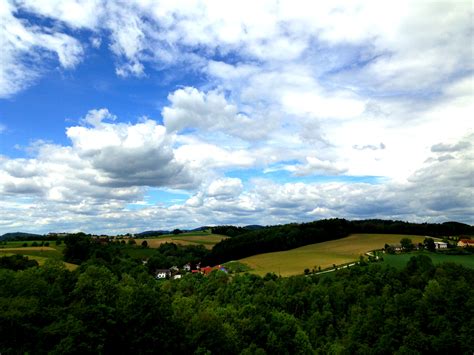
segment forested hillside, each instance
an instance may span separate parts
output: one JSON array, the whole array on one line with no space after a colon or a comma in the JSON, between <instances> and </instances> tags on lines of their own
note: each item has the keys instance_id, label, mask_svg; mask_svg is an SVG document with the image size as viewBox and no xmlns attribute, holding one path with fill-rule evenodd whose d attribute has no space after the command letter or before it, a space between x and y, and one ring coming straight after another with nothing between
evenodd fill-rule
<instances>
[{"instance_id":1,"label":"forested hillside","mask_svg":"<svg viewBox=\"0 0 474 355\"><path fill-rule=\"evenodd\" d=\"M469 235L474 235L474 227L465 224L454 222L448 222L440 224L414 223L386 220L370 220L350 221L343 219L328 219L308 223L280 225L249 231L245 228L229 226L214 227L213 232L233 237L222 241L213 247L210 262L219 263L226 261L238 259L257 254L291 249L310 244L343 238L353 233L407 234L428 236Z\"/></svg>"},{"instance_id":2,"label":"forested hillside","mask_svg":"<svg viewBox=\"0 0 474 355\"><path fill-rule=\"evenodd\" d=\"M220 354L382 354L403 353L448 354L472 354L474 343L472 332L474 328L474 271L452 264L445 264L435 267L426 255L412 258L403 271L374 264L339 271L331 276L322 276L279 278L270 274L263 278L253 275L230 276L218 270L208 276L191 274L179 280L158 281L149 275L145 266L125 257L114 257L109 261L99 258L88 259L76 272L69 272L58 262L49 261L42 267L31 267L21 271L0 269L0 354L30 353L35 354L117 354L121 353Z\"/></svg>"}]
</instances>

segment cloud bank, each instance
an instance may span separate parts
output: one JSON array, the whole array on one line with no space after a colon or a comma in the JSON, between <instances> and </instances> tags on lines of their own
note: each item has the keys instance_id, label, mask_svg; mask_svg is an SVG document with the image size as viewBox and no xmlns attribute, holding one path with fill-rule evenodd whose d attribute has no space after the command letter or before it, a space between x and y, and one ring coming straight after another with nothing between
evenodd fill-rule
<instances>
[{"instance_id":1,"label":"cloud bank","mask_svg":"<svg viewBox=\"0 0 474 355\"><path fill-rule=\"evenodd\" d=\"M456 220L473 224L473 128L471 115L474 110L472 43L472 7L469 1L427 3L416 1L404 1L391 4L369 1L319 3L312 1L271 1L222 3L218 1L46 1L10 0L0 2L0 99L12 100L54 71L73 73L102 49L111 59L113 73L125 81L160 80L166 73L175 87L157 100L164 103L149 117L121 117L107 108L93 106L65 130L66 143L37 141L19 158L0 155L1 231L28 230L34 231L75 230L112 233L154 228L192 227L209 224L271 224L331 217L362 218L393 218L417 221ZM157 191L177 191L187 198L179 202L148 197ZM196 85L173 82L173 73L200 78ZM0 123L0 135L9 133Z\"/></svg>"}]
</instances>

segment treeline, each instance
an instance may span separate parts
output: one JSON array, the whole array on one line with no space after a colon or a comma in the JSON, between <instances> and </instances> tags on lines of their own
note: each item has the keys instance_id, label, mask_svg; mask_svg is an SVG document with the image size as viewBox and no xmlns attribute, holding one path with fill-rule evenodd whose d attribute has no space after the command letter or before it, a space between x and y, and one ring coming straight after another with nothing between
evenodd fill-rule
<instances>
[{"instance_id":1,"label":"treeline","mask_svg":"<svg viewBox=\"0 0 474 355\"><path fill-rule=\"evenodd\" d=\"M259 228L253 227L241 227L229 225L226 225L222 226L216 226L211 228L211 232L214 234L226 235L227 236L232 237L246 233L255 230L263 229L264 227Z\"/></svg>"},{"instance_id":2,"label":"treeline","mask_svg":"<svg viewBox=\"0 0 474 355\"><path fill-rule=\"evenodd\" d=\"M474 347L472 332L474 325L474 271L452 264L434 265L428 257L422 255L412 258L405 269L400 271L374 264L341 270L332 275L282 278L269 274L263 278L249 274L230 276L217 270L209 276L189 275L179 280L157 281L147 273L146 267L125 258L116 258L110 262L96 258L88 259L74 272L68 272L59 261L47 261L43 267L31 267L22 271L0 269L0 354L30 353L35 354L120 354L124 353L197 354L457 354L472 354Z\"/></svg>"},{"instance_id":3,"label":"treeline","mask_svg":"<svg viewBox=\"0 0 474 355\"><path fill-rule=\"evenodd\" d=\"M302 246L341 238L353 233L407 234L433 236L464 235L474 235L474 227L465 224L454 222L448 222L440 224L433 224L425 223L419 224L400 221L382 220L368 220L350 221L343 219L328 219L308 223L279 225L248 231L244 227L222 226L212 228L213 232L233 237L222 241L214 246L210 258L210 262L219 263L262 253L287 250Z\"/></svg>"},{"instance_id":4,"label":"treeline","mask_svg":"<svg viewBox=\"0 0 474 355\"><path fill-rule=\"evenodd\" d=\"M436 237L449 236L474 235L474 226L469 225L457 222L431 223L413 223L401 221L384 220L376 219L372 219L370 220L362 220L350 221L351 233L369 233L392 234L403 234L422 235Z\"/></svg>"},{"instance_id":5,"label":"treeline","mask_svg":"<svg viewBox=\"0 0 474 355\"><path fill-rule=\"evenodd\" d=\"M4 241L23 240L40 240L44 238L44 236L42 235L30 233L17 232L14 232L10 233L6 233L0 236L0 240Z\"/></svg>"},{"instance_id":6,"label":"treeline","mask_svg":"<svg viewBox=\"0 0 474 355\"><path fill-rule=\"evenodd\" d=\"M210 263L221 263L226 261L239 259L244 257L261 253L293 249L300 246L341 238L348 235L350 231L349 226L349 222L343 219L329 219L309 223L280 225L281 226L273 226L246 232L242 234L223 240L214 246L210 258Z\"/></svg>"},{"instance_id":7,"label":"treeline","mask_svg":"<svg viewBox=\"0 0 474 355\"><path fill-rule=\"evenodd\" d=\"M7 233L0 236L0 240L5 241L22 241L26 240L31 241L49 241L64 240L65 236L64 235L50 234L44 235L28 233L18 232L12 233ZM67 236L76 236L80 237L85 236L90 238L94 235L84 233L79 231L78 233L68 233Z\"/></svg>"}]
</instances>

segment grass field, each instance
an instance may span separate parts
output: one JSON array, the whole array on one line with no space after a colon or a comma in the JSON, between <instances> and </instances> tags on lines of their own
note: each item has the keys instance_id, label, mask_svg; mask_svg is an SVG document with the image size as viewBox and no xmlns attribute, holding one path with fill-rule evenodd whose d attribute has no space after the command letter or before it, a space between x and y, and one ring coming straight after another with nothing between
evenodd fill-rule
<instances>
[{"instance_id":1,"label":"grass field","mask_svg":"<svg viewBox=\"0 0 474 355\"><path fill-rule=\"evenodd\" d=\"M433 253L425 251L421 252L415 252L399 254L389 255L391 254L384 254L383 257L384 260L383 263L400 269L404 268L411 257L422 254L430 257L435 265L445 262L451 262L459 264L469 268L474 269L474 255L447 255L440 253Z\"/></svg>"},{"instance_id":2,"label":"grass field","mask_svg":"<svg viewBox=\"0 0 474 355\"><path fill-rule=\"evenodd\" d=\"M215 244L228 237L222 235L212 234L207 231L196 231L198 232L193 232L178 234L176 235L170 234L152 238L147 238L143 239L139 238L135 240L138 246L145 240L146 240L150 248L158 248L161 244L166 243L173 243L181 245L204 245L207 249L211 249Z\"/></svg>"},{"instance_id":3,"label":"grass field","mask_svg":"<svg viewBox=\"0 0 474 355\"><path fill-rule=\"evenodd\" d=\"M347 263L358 260L359 256L371 250L383 248L386 243L389 244L399 243L402 238L406 237L411 239L413 243L423 242L425 236L382 234L354 234L347 237L336 240L309 245L286 251L261 254L256 255L239 260L240 262L249 266L252 270L251 272L261 275L271 272L284 276L288 276L302 274L306 268L310 269L321 267L322 269L336 265Z\"/></svg>"}]
</instances>

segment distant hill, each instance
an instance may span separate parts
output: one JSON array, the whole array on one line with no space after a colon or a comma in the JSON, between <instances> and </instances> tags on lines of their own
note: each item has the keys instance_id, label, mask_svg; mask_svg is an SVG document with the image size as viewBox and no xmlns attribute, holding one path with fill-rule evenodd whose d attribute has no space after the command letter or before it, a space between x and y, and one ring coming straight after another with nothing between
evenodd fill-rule
<instances>
[{"instance_id":1,"label":"distant hill","mask_svg":"<svg viewBox=\"0 0 474 355\"><path fill-rule=\"evenodd\" d=\"M357 220L351 221L343 219L328 219L305 223L294 223L283 225L271 226L250 230L245 227L228 226L218 226L212 228L213 233L225 235L231 237L218 243L213 247L209 262L220 263L229 260L235 260L258 254L287 250L310 244L338 239L356 233L397 234L439 237L448 236L474 235L474 226L456 222L448 222L440 224L430 223L412 223L400 221L373 219L369 220Z\"/></svg>"},{"instance_id":2,"label":"distant hill","mask_svg":"<svg viewBox=\"0 0 474 355\"><path fill-rule=\"evenodd\" d=\"M257 230L262 229L267 227L260 225L248 225L243 227L248 230Z\"/></svg>"},{"instance_id":3,"label":"distant hill","mask_svg":"<svg viewBox=\"0 0 474 355\"><path fill-rule=\"evenodd\" d=\"M30 233L18 232L13 232L11 233L7 233L0 236L0 240L6 241L11 240L20 240L35 239L39 239L45 237L42 235Z\"/></svg>"},{"instance_id":4,"label":"distant hill","mask_svg":"<svg viewBox=\"0 0 474 355\"><path fill-rule=\"evenodd\" d=\"M251 225L243 227L234 226L230 225L223 225L221 226L215 226L211 228L212 233L215 234L225 235L230 237L234 237L250 232L264 229L267 227L264 227L256 225Z\"/></svg>"},{"instance_id":5,"label":"distant hill","mask_svg":"<svg viewBox=\"0 0 474 355\"><path fill-rule=\"evenodd\" d=\"M146 231L138 233L135 234L136 237L145 237L158 236L171 233L171 231L163 230L149 230L151 231Z\"/></svg>"},{"instance_id":6,"label":"distant hill","mask_svg":"<svg viewBox=\"0 0 474 355\"><path fill-rule=\"evenodd\" d=\"M211 227L207 226L203 226L193 229L187 230L183 230L183 232L190 232L205 231L209 229Z\"/></svg>"}]
</instances>

